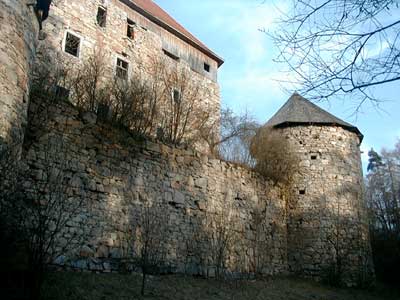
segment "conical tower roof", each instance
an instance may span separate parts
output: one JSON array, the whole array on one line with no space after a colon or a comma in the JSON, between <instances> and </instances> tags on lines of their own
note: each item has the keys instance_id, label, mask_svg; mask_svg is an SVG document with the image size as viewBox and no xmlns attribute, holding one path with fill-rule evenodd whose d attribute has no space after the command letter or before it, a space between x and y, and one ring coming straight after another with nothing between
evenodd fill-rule
<instances>
[{"instance_id":1,"label":"conical tower roof","mask_svg":"<svg viewBox=\"0 0 400 300\"><path fill-rule=\"evenodd\" d=\"M316 125L339 126L357 134L362 142L363 136L358 128L336 117L303 97L297 93L294 93L289 99L269 121L264 125L268 127L282 127L300 125Z\"/></svg>"}]
</instances>

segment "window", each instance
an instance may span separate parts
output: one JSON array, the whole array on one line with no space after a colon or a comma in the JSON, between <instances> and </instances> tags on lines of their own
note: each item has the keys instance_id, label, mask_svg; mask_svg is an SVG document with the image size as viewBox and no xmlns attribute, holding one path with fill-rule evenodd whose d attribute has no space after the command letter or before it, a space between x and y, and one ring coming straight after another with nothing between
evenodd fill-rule
<instances>
[{"instance_id":1,"label":"window","mask_svg":"<svg viewBox=\"0 0 400 300\"><path fill-rule=\"evenodd\" d=\"M210 65L206 63L204 63L204 69L206 72L210 72Z\"/></svg>"},{"instance_id":2,"label":"window","mask_svg":"<svg viewBox=\"0 0 400 300\"><path fill-rule=\"evenodd\" d=\"M118 78L126 80L127 78L128 80L128 70L129 66L128 62L125 61L119 58L117 58L116 75Z\"/></svg>"},{"instance_id":3,"label":"window","mask_svg":"<svg viewBox=\"0 0 400 300\"><path fill-rule=\"evenodd\" d=\"M98 7L97 18L97 24L101 27L106 27L106 20L107 12L106 8L100 7Z\"/></svg>"},{"instance_id":4,"label":"window","mask_svg":"<svg viewBox=\"0 0 400 300\"><path fill-rule=\"evenodd\" d=\"M176 55L175 55L168 51L164 49L163 50L164 54L172 59L176 61L179 61L180 58Z\"/></svg>"},{"instance_id":5,"label":"window","mask_svg":"<svg viewBox=\"0 0 400 300\"><path fill-rule=\"evenodd\" d=\"M69 32L67 32L65 40L65 44L64 49L65 52L77 57L79 57L80 44L80 40L82 40L77 36Z\"/></svg>"},{"instance_id":6,"label":"window","mask_svg":"<svg viewBox=\"0 0 400 300\"><path fill-rule=\"evenodd\" d=\"M129 19L127 19L127 37L131 39L134 39L134 30L135 22Z\"/></svg>"},{"instance_id":7,"label":"window","mask_svg":"<svg viewBox=\"0 0 400 300\"><path fill-rule=\"evenodd\" d=\"M57 99L64 100L62 101L67 101L69 99L70 91L70 90L58 85L56 87L56 92L55 92Z\"/></svg>"},{"instance_id":8,"label":"window","mask_svg":"<svg viewBox=\"0 0 400 300\"><path fill-rule=\"evenodd\" d=\"M305 189L301 189L300 191L299 189L299 194L301 195L305 195L306 192Z\"/></svg>"},{"instance_id":9,"label":"window","mask_svg":"<svg viewBox=\"0 0 400 300\"><path fill-rule=\"evenodd\" d=\"M311 160L316 160L317 159L317 155L313 154L315 155L311 155Z\"/></svg>"},{"instance_id":10,"label":"window","mask_svg":"<svg viewBox=\"0 0 400 300\"><path fill-rule=\"evenodd\" d=\"M179 90L177 89L173 89L172 93L173 101L177 104L179 104L181 101L181 94Z\"/></svg>"}]
</instances>

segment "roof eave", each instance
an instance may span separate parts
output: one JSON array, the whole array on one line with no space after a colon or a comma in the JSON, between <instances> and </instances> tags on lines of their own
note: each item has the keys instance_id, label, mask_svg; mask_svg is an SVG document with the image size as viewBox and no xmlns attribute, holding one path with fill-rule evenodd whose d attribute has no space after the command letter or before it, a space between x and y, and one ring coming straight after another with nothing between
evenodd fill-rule
<instances>
[{"instance_id":1,"label":"roof eave","mask_svg":"<svg viewBox=\"0 0 400 300\"><path fill-rule=\"evenodd\" d=\"M337 123L332 123L314 122L285 122L277 124L271 126L275 128L280 128L288 126L294 126L311 125L330 126L336 126L341 127L351 132L355 133L358 137L360 141L360 145L362 143L364 136L359 130L358 128L353 126L349 126Z\"/></svg>"},{"instance_id":2,"label":"roof eave","mask_svg":"<svg viewBox=\"0 0 400 300\"><path fill-rule=\"evenodd\" d=\"M170 26L161 20L140 7L129 0L118 0L120 1L129 7L133 9L164 29L171 33L175 35L195 48L208 56L217 62L219 68L224 62L224 60L216 54L208 49L206 49L176 29Z\"/></svg>"}]
</instances>

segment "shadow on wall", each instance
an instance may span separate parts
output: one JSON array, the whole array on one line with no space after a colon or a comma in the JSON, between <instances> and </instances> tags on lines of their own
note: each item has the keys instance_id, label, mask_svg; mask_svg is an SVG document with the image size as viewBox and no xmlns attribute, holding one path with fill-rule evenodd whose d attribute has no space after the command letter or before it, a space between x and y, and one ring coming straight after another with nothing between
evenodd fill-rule
<instances>
[{"instance_id":1,"label":"shadow on wall","mask_svg":"<svg viewBox=\"0 0 400 300\"><path fill-rule=\"evenodd\" d=\"M297 274L324 280L330 284L338 286L365 286L371 284L374 280L374 270L369 237L368 220L366 214L366 209L362 200L362 187L357 183L343 181L325 191L323 196L309 195L308 204L302 201L303 196L298 196L289 204L288 239L289 264L293 272Z\"/></svg>"},{"instance_id":2,"label":"shadow on wall","mask_svg":"<svg viewBox=\"0 0 400 300\"><path fill-rule=\"evenodd\" d=\"M64 228L57 235L58 244L54 246L55 262L67 268L109 272L122 267L128 270L143 268L143 246L146 236L157 235L149 243L157 243L158 247L148 247L150 269L160 272L176 272L215 277L246 273L277 273L286 271L286 259L284 206L276 207L275 198L271 199L264 192L270 188L261 177L253 183L249 171L232 168L229 176L220 172L222 166L229 170L229 164L203 156L191 150L174 148L148 141L138 142L127 133L104 124L96 124L96 115L80 113L66 102L45 102L52 97L38 95L31 101L29 142L25 143L24 161L28 165L24 184L25 192L33 198L54 191L54 195L65 195L66 199L62 201L76 203L74 213L67 214ZM156 222L158 230L146 234L146 224ZM256 212L256 208L260 209L258 221L251 224ZM69 246L68 251L62 252L64 244ZM248 179L241 178L243 172L247 172ZM143 219L147 212L153 217ZM255 233L257 228L265 234ZM232 175L238 170L240 175Z\"/></svg>"}]
</instances>

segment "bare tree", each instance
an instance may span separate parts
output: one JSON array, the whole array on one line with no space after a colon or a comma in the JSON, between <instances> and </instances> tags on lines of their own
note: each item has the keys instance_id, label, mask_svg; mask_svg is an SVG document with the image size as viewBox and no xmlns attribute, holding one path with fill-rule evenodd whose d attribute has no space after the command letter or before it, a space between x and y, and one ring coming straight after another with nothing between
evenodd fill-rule
<instances>
[{"instance_id":1,"label":"bare tree","mask_svg":"<svg viewBox=\"0 0 400 300\"><path fill-rule=\"evenodd\" d=\"M373 228L379 229L383 231L387 234L393 234L400 237L400 143L397 143L394 150L382 150L380 155L372 150L369 152L370 158L370 167L375 154L379 157L379 162L370 168L370 172L367 176L367 198L369 207L372 214Z\"/></svg>"},{"instance_id":2,"label":"bare tree","mask_svg":"<svg viewBox=\"0 0 400 300\"><path fill-rule=\"evenodd\" d=\"M147 201L141 208L138 216L134 218L133 230L134 250L139 258L139 262L142 272L142 279L141 294L144 295L146 286L146 278L148 274L157 272L165 261L166 249L166 244L168 233L168 217L160 206L150 204Z\"/></svg>"},{"instance_id":3,"label":"bare tree","mask_svg":"<svg viewBox=\"0 0 400 300\"><path fill-rule=\"evenodd\" d=\"M383 150L378 153L372 150L369 153L369 172L366 178L366 196L369 213L370 226L372 250L376 273L379 278L384 281L389 283L398 284L398 272L400 265L399 253L400 251L400 143L398 142L393 149L387 150Z\"/></svg>"},{"instance_id":4,"label":"bare tree","mask_svg":"<svg viewBox=\"0 0 400 300\"><path fill-rule=\"evenodd\" d=\"M254 161L250 154L250 145L252 140L260 126L255 120L254 118L247 110L239 114L235 114L230 108L223 108L221 111L221 117L209 126L204 127L201 133L204 140L208 143L212 155L218 156L225 160L234 162L249 166L254 166ZM220 128L220 132L215 132L215 128ZM215 123L219 123L218 127Z\"/></svg>"},{"instance_id":5,"label":"bare tree","mask_svg":"<svg viewBox=\"0 0 400 300\"><path fill-rule=\"evenodd\" d=\"M300 91L310 98L318 100L329 99L335 96L348 96L352 99L357 99L357 110L366 100L379 101L373 94L373 88L379 85L383 85L400 80L400 42L399 37L400 21L398 11L398 3L393 0L375 0L367 1L345 0L304 0L292 2L291 11L283 17L279 24L278 30L269 33L279 50L279 54L276 61L286 64L289 72L295 77L292 81Z\"/></svg>"}]
</instances>

